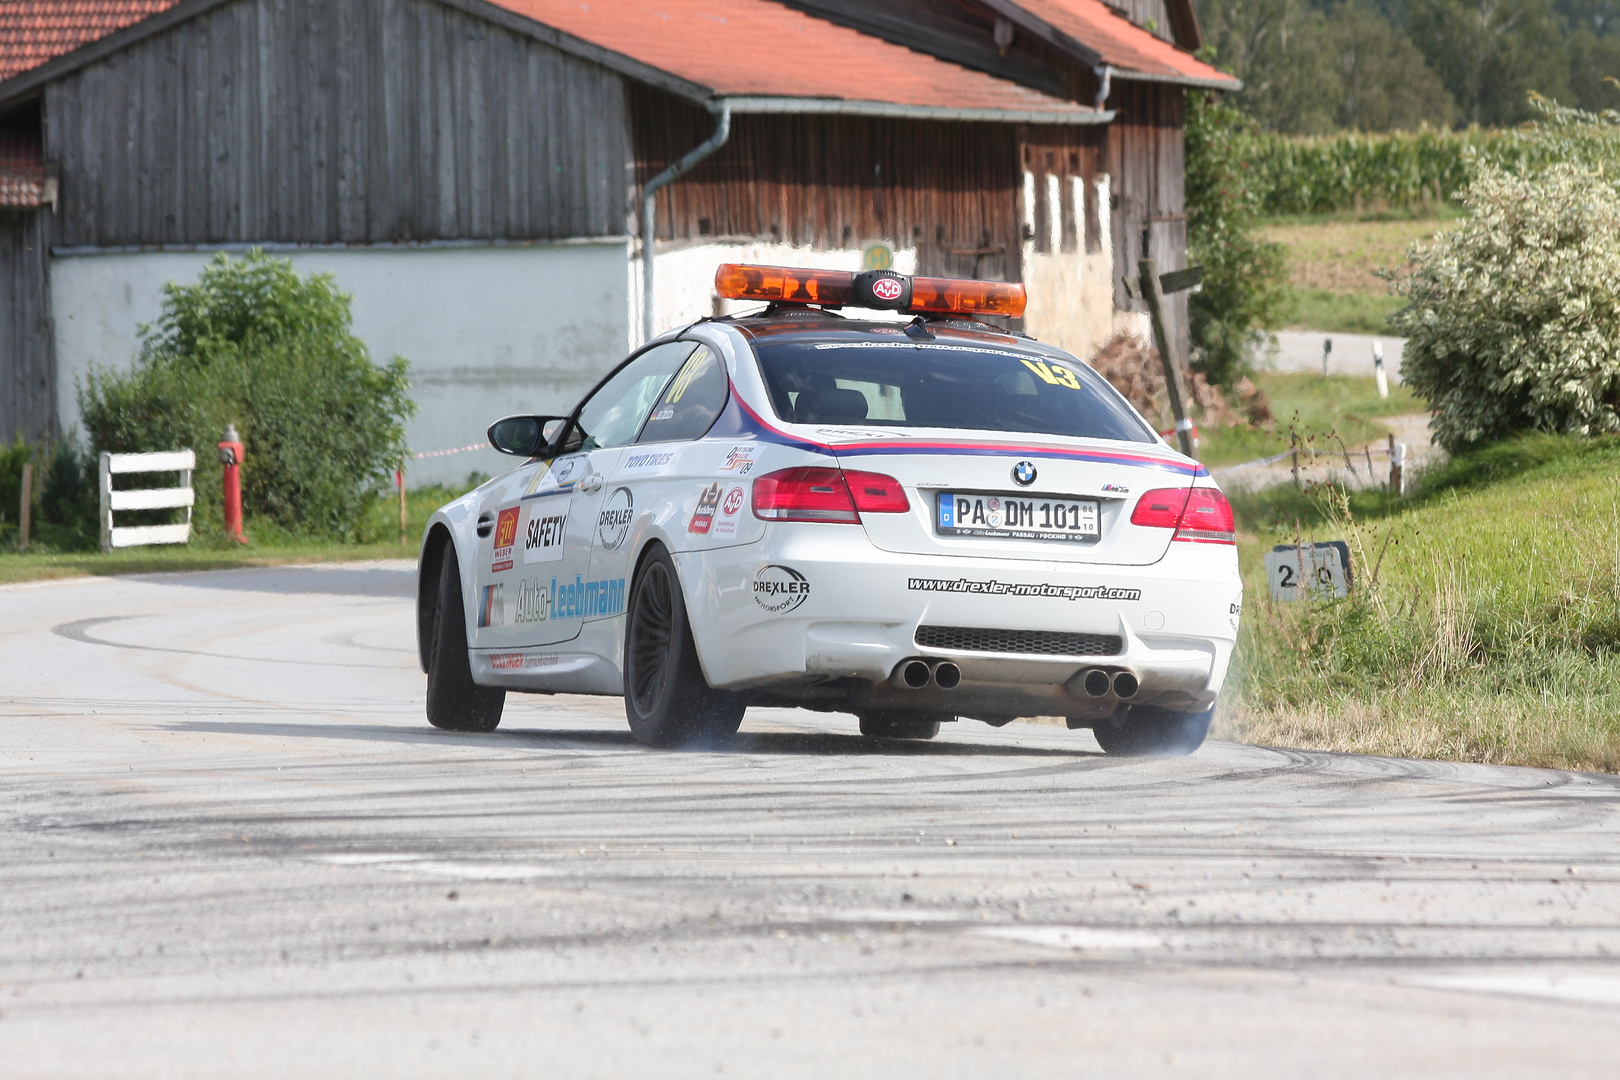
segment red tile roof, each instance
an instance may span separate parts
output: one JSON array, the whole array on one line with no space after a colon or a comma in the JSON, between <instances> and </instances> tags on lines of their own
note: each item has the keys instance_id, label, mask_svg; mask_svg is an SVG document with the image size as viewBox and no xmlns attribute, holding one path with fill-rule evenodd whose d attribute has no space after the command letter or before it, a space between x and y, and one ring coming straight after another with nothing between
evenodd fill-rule
<instances>
[{"instance_id":1,"label":"red tile roof","mask_svg":"<svg viewBox=\"0 0 1620 1080\"><path fill-rule=\"evenodd\" d=\"M1071 37L1099 53L1103 62L1128 72L1178 81L1191 80L1212 85L1238 87L1238 79L1196 59L1189 53L1135 25L1123 14L1099 0L1013 0L1018 6L1055 29Z\"/></svg>"},{"instance_id":2,"label":"red tile roof","mask_svg":"<svg viewBox=\"0 0 1620 1080\"><path fill-rule=\"evenodd\" d=\"M727 96L761 96L840 99L925 107L1074 113L1075 104L833 24L768 0L494 0L499 6Z\"/></svg>"},{"instance_id":3,"label":"red tile roof","mask_svg":"<svg viewBox=\"0 0 1620 1080\"><path fill-rule=\"evenodd\" d=\"M5 80L175 5L181 0L5 0L0 5L0 82Z\"/></svg>"}]
</instances>

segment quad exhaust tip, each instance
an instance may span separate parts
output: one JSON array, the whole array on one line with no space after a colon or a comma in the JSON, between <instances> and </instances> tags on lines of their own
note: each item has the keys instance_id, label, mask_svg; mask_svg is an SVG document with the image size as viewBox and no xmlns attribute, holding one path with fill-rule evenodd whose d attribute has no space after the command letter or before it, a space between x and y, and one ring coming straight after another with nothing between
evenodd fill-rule
<instances>
[{"instance_id":1,"label":"quad exhaust tip","mask_svg":"<svg viewBox=\"0 0 1620 1080\"><path fill-rule=\"evenodd\" d=\"M1107 697L1110 693L1118 699L1128 699L1135 696L1140 687L1138 678L1129 671L1110 672L1101 668L1093 668L1085 671L1081 678L1081 685L1087 695L1094 698Z\"/></svg>"},{"instance_id":2,"label":"quad exhaust tip","mask_svg":"<svg viewBox=\"0 0 1620 1080\"><path fill-rule=\"evenodd\" d=\"M931 665L922 659L912 659L904 662L898 666L890 681L895 686L902 689L923 690L931 685L941 690L951 690L959 686L962 677L959 666L949 661L937 662Z\"/></svg>"}]
</instances>

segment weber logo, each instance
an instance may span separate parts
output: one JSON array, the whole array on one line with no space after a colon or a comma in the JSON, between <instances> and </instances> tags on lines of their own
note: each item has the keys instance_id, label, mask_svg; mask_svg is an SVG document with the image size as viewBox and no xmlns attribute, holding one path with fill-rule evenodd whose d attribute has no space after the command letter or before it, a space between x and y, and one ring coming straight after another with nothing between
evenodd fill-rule
<instances>
[{"instance_id":1,"label":"weber logo","mask_svg":"<svg viewBox=\"0 0 1620 1080\"><path fill-rule=\"evenodd\" d=\"M754 580L754 600L765 610L772 613L784 613L798 608L809 596L810 586L805 577L796 570L785 566L771 565L763 568L756 573Z\"/></svg>"},{"instance_id":2,"label":"weber logo","mask_svg":"<svg viewBox=\"0 0 1620 1080\"><path fill-rule=\"evenodd\" d=\"M500 511L494 532L491 572L498 573L511 569L513 563L512 556L517 534L521 510L517 505Z\"/></svg>"}]
</instances>

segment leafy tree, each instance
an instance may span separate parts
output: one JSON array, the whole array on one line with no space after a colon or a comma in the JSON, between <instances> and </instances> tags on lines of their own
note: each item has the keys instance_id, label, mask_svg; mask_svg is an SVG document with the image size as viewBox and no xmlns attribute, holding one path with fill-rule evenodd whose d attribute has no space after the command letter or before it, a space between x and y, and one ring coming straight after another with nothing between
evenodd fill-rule
<instances>
[{"instance_id":1,"label":"leafy tree","mask_svg":"<svg viewBox=\"0 0 1620 1080\"><path fill-rule=\"evenodd\" d=\"M1189 264L1204 266L1203 286L1189 297L1190 330L1194 353L1190 365L1211 382L1230 387L1243 375L1251 347L1259 341L1264 328L1274 325L1287 296L1282 247L1262 240L1255 227L1261 192L1253 172L1255 122L1232 106L1211 95L1194 92L1188 95L1185 134Z\"/></svg>"},{"instance_id":2,"label":"leafy tree","mask_svg":"<svg viewBox=\"0 0 1620 1080\"><path fill-rule=\"evenodd\" d=\"M1489 125L1509 125L1532 117L1527 97L1532 91L1556 98L1567 98L1568 60L1562 27L1550 0L1408 0L1407 24L1413 40L1454 97L1464 122Z\"/></svg>"},{"instance_id":3,"label":"leafy tree","mask_svg":"<svg viewBox=\"0 0 1620 1080\"><path fill-rule=\"evenodd\" d=\"M143 326L143 351L131 371L96 370L80 389L80 406L94 449L135 452L189 446L198 453L199 516L218 506L218 484L202 481L210 473L217 477L216 444L226 424L235 423L247 449L242 484L245 514L297 534L350 539L369 505L385 491L391 470L405 455L403 421L415 411L402 357L380 367L372 363L364 343L351 332L350 297L337 291L329 274L300 278L288 260L272 258L256 250L239 260L219 253L194 284L167 284L163 315L155 326Z\"/></svg>"},{"instance_id":4,"label":"leafy tree","mask_svg":"<svg viewBox=\"0 0 1620 1080\"><path fill-rule=\"evenodd\" d=\"M1414 44L1374 10L1356 3L1341 3L1327 16L1324 26L1328 60L1338 75L1340 91L1335 117L1339 127L1366 132L1416 129L1423 125L1450 126L1457 112L1451 96Z\"/></svg>"}]
</instances>

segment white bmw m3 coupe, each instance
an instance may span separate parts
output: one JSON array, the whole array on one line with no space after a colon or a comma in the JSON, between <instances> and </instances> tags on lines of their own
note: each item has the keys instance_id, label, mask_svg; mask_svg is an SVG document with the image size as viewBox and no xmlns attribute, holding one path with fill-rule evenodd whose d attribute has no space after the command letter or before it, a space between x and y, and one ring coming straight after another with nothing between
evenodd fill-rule
<instances>
[{"instance_id":1,"label":"white bmw m3 coupe","mask_svg":"<svg viewBox=\"0 0 1620 1080\"><path fill-rule=\"evenodd\" d=\"M490 427L490 442L522 463L432 515L419 558L418 635L430 723L451 730L494 730L508 692L623 695L633 736L649 745L672 746L733 735L751 704L854 713L864 736L930 739L944 722L968 718L999 726L1019 717L1064 717L1071 728L1089 727L1109 754L1185 754L1206 735L1236 638L1242 599L1230 505L1201 465L1171 449L1121 395L1077 358L975 317L1023 312L1022 285L730 265L716 275L721 296L768 302L757 314L705 320L658 338L619 365L567 416L509 416ZM853 306L916 313L912 322L859 320L839 313Z\"/></svg>"}]
</instances>

